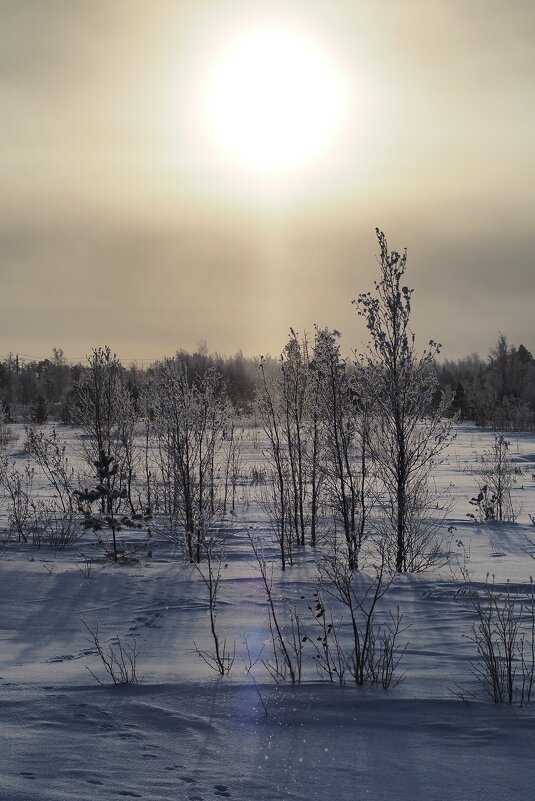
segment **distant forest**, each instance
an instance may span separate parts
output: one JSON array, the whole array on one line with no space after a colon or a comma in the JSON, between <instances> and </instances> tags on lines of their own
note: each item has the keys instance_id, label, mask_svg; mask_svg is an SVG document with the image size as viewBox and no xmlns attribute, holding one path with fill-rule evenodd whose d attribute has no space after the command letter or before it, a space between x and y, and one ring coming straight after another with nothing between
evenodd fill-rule
<instances>
[{"instance_id":1,"label":"distant forest","mask_svg":"<svg viewBox=\"0 0 535 801\"><path fill-rule=\"evenodd\" d=\"M473 421L476 425L502 431L535 429L535 359L524 345L510 345L505 335L501 334L485 360L475 353L456 361L446 360L435 364L439 385L436 402L443 391L452 398L450 409L463 420ZM50 358L32 361L10 354L0 365L0 403L7 422L43 423L50 419L68 424L72 423L72 408L78 382L88 367L84 363L69 364L61 348L53 348ZM253 414L260 381L260 358L245 357L241 352L229 357L209 352L204 345L195 352L178 351L177 355L187 367L189 375L203 377L208 370L217 370L223 377L228 395L236 411L245 414ZM140 367L135 364L123 367L123 381L136 403L154 367ZM264 360L264 368L275 368L276 360L269 357ZM351 359L346 365L351 371Z\"/></svg>"}]
</instances>

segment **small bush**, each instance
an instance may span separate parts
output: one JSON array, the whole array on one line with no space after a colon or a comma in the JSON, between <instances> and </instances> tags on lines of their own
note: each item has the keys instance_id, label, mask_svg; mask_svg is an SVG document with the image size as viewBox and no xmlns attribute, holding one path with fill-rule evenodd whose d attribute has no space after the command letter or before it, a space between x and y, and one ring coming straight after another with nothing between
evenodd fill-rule
<instances>
[{"instance_id":1,"label":"small bush","mask_svg":"<svg viewBox=\"0 0 535 801\"><path fill-rule=\"evenodd\" d=\"M535 680L535 592L532 578L524 591L515 593L509 583L501 593L496 586L493 578L491 582L488 578L482 591L470 587L468 595L477 617L468 639L476 646L477 654L472 660L472 672L494 703L522 706L529 704L532 699Z\"/></svg>"},{"instance_id":2,"label":"small bush","mask_svg":"<svg viewBox=\"0 0 535 801\"><path fill-rule=\"evenodd\" d=\"M115 686L141 683L137 673L137 659L139 655L136 638L132 636L132 644L123 642L119 637L112 638L107 644L107 648L101 643L98 622L93 629L83 619L82 622L89 634L89 640L93 645L102 663L106 674ZM86 668L100 686L105 686L106 682L102 681L96 673L86 666Z\"/></svg>"}]
</instances>

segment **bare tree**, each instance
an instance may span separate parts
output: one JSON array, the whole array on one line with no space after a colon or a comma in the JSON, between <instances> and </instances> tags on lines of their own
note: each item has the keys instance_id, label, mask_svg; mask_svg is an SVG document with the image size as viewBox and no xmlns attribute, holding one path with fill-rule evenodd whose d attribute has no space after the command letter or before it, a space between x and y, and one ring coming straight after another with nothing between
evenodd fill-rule
<instances>
[{"instance_id":1,"label":"bare tree","mask_svg":"<svg viewBox=\"0 0 535 801\"><path fill-rule=\"evenodd\" d=\"M466 594L477 617L468 640L476 647L476 656L472 658L472 672L486 692L496 704L502 703L523 706L531 702L535 683L535 594L532 578L527 586L513 588L509 582L502 588L497 587L494 578L487 577L485 584L481 589L471 584Z\"/></svg>"},{"instance_id":2,"label":"bare tree","mask_svg":"<svg viewBox=\"0 0 535 801\"><path fill-rule=\"evenodd\" d=\"M134 452L135 411L131 396L122 379L123 368L116 355L107 347L94 349L88 359L88 366L76 385L73 419L82 430L82 449L88 464L93 465L104 454L108 457L113 456L117 469L113 475L106 478L109 483L108 490L118 489L133 511L132 484L135 457ZM105 506L111 497L109 494L101 497L102 511L106 511Z\"/></svg>"},{"instance_id":3,"label":"bare tree","mask_svg":"<svg viewBox=\"0 0 535 801\"><path fill-rule=\"evenodd\" d=\"M75 504L73 498L73 494L76 484L76 476L67 452L67 444L61 438L55 426L49 431L39 430L32 428L26 428L26 450L28 454L37 464L48 481L54 493L54 501L64 514L72 514L75 510Z\"/></svg>"},{"instance_id":4,"label":"bare tree","mask_svg":"<svg viewBox=\"0 0 535 801\"><path fill-rule=\"evenodd\" d=\"M34 545L40 546L46 527L47 513L43 501L34 495L34 484L35 470L28 460L23 469L19 469L14 461L9 463L7 457L3 457L0 466L0 485L4 491L4 497L7 504L9 529L7 535L9 539L15 535L19 542L27 542L31 539Z\"/></svg>"},{"instance_id":5,"label":"bare tree","mask_svg":"<svg viewBox=\"0 0 535 801\"><path fill-rule=\"evenodd\" d=\"M390 521L395 539L395 565L398 572L419 569L421 552L419 536L428 541L430 533L426 527L426 511L418 500L425 488L436 461L450 441L454 419L444 419L448 404L444 396L433 406L438 383L433 361L441 346L432 340L421 355L415 350L415 340L410 328L412 290L402 284L408 255L389 250L385 236L378 228L380 280L375 283L375 293L361 294L355 302L359 314L365 319L370 337L367 354L362 359L365 369L361 370L360 391L370 405L370 424L368 446L382 480L386 497L387 516Z\"/></svg>"},{"instance_id":6,"label":"bare tree","mask_svg":"<svg viewBox=\"0 0 535 801\"><path fill-rule=\"evenodd\" d=\"M225 459L225 472L223 506L223 513L226 514L229 500L229 491L230 493L230 508L233 515L236 507L236 495L238 484L242 475L243 465L243 448L245 440L244 430L237 432L233 419L230 423L230 427L225 438L227 443Z\"/></svg>"},{"instance_id":7,"label":"bare tree","mask_svg":"<svg viewBox=\"0 0 535 801\"><path fill-rule=\"evenodd\" d=\"M118 637L113 638L104 645L101 641L98 623L92 627L82 619L83 624L89 635L88 640L98 655L105 672L114 686L118 686L130 684L137 684L141 682L137 674L137 661L139 653L136 637L131 637L131 643L125 641ZM104 683L92 669L86 666L86 668L100 686L104 686Z\"/></svg>"},{"instance_id":8,"label":"bare tree","mask_svg":"<svg viewBox=\"0 0 535 801\"><path fill-rule=\"evenodd\" d=\"M292 562L295 546L304 547L308 533L310 544L316 545L321 488L323 479L320 465L322 448L319 400L319 374L312 369L307 338L301 338L290 328L290 336L276 367L270 370L263 360L260 365L261 383L257 407L259 419L267 438L266 456L271 466L269 486L264 493L264 506L276 528L282 567Z\"/></svg>"},{"instance_id":9,"label":"bare tree","mask_svg":"<svg viewBox=\"0 0 535 801\"><path fill-rule=\"evenodd\" d=\"M193 562L194 568L199 575L208 594L208 599L211 635L213 644L213 650L201 650L194 641L195 648L197 653L206 664L222 676L229 674L235 661L235 647L229 648L226 638L222 636L217 621L217 609L220 589L223 573L227 566L225 553L215 539L203 541L202 546L204 557L202 562Z\"/></svg>"},{"instance_id":10,"label":"bare tree","mask_svg":"<svg viewBox=\"0 0 535 801\"><path fill-rule=\"evenodd\" d=\"M167 507L172 520L182 528L187 556L192 561L200 562L203 555L203 544L209 535L213 522L222 511L222 499L220 495L220 477L218 460L222 447L224 432L228 429L229 408L220 374L210 368L202 377L190 377L186 367L178 357L161 363L155 371L151 385L151 397L161 474L166 485Z\"/></svg>"},{"instance_id":11,"label":"bare tree","mask_svg":"<svg viewBox=\"0 0 535 801\"><path fill-rule=\"evenodd\" d=\"M302 674L303 644L306 640L301 627L300 617L295 605L288 608L289 626L284 624L283 615L275 603L273 587L274 575L273 563L266 560L261 546L255 539L250 531L247 531L264 591L267 605L272 659L262 659L263 664L275 680L285 680L289 678L292 684L301 683Z\"/></svg>"},{"instance_id":12,"label":"bare tree","mask_svg":"<svg viewBox=\"0 0 535 801\"><path fill-rule=\"evenodd\" d=\"M330 668L339 678L340 683L344 683L344 674L346 669L357 685L381 686L386 690L400 681L397 672L407 646L399 643L399 637L407 628L398 607L395 614L388 610L382 622L378 622L378 609L381 601L390 589L396 575L389 570L385 550L380 551L379 560L370 565L369 572L357 571L351 568L347 553L347 543L338 543L334 540L319 564L320 587L319 604L320 608L316 615L324 616L326 612L322 598L328 595L336 602L340 603L349 615L351 649L348 653L343 646L331 613L331 626L325 633L325 648L329 652ZM334 650L330 645L334 636Z\"/></svg>"},{"instance_id":13,"label":"bare tree","mask_svg":"<svg viewBox=\"0 0 535 801\"><path fill-rule=\"evenodd\" d=\"M307 439L308 430L306 424L307 415L308 387L310 377L307 339L300 341L295 331L290 328L290 336L281 356L280 363L280 380L283 426L288 457L289 472L291 480L290 487L290 521L295 542L301 546L305 546L305 535L308 524L307 506L308 502L308 443Z\"/></svg>"},{"instance_id":14,"label":"bare tree","mask_svg":"<svg viewBox=\"0 0 535 801\"><path fill-rule=\"evenodd\" d=\"M312 366L317 377L318 388L317 395L320 431L323 450L321 464L327 498L337 522L343 528L350 568L355 568L358 563L358 555L364 536L372 495L366 460L367 433L365 429L367 419L358 408L346 362L340 357L339 332L317 328Z\"/></svg>"},{"instance_id":15,"label":"bare tree","mask_svg":"<svg viewBox=\"0 0 535 801\"><path fill-rule=\"evenodd\" d=\"M287 562L292 563L292 548L290 499L288 495L289 465L284 436L284 423L280 407L280 396L272 379L267 374L263 358L260 363L261 387L258 399L258 412L262 427L266 435L268 444L265 453L270 465L267 487L263 494L262 503L272 523L278 546L282 571L285 570Z\"/></svg>"},{"instance_id":16,"label":"bare tree","mask_svg":"<svg viewBox=\"0 0 535 801\"><path fill-rule=\"evenodd\" d=\"M305 422L308 434L307 462L308 466L308 477L310 488L310 545L316 546L318 539L318 534L320 522L320 512L322 501L322 495L325 479L324 463L325 447L322 408L323 376L316 366L313 355L308 365L310 374L307 397L307 414Z\"/></svg>"}]
</instances>

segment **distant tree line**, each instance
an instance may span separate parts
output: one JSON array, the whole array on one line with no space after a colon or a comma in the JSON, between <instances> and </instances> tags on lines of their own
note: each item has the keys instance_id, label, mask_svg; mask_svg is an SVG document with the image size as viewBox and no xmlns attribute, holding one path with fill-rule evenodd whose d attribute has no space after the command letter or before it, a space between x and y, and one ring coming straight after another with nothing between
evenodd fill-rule
<instances>
[{"instance_id":1,"label":"distant tree line","mask_svg":"<svg viewBox=\"0 0 535 801\"><path fill-rule=\"evenodd\" d=\"M43 423L50 419L69 424L73 422L73 410L77 386L90 368L89 362L72 364L68 362L61 348L53 348L51 357L39 360L24 359L15 354L10 354L4 361L0 361L0 403L7 422ZM203 342L195 353L179 350L176 355L186 368L189 376L202 378L210 371L216 370L223 378L227 393L237 412L250 412L256 393L259 359L245 357L240 351L229 357L209 353ZM122 382L136 404L145 385L158 366L158 362L144 369L133 363L128 366L120 366Z\"/></svg>"},{"instance_id":2,"label":"distant tree line","mask_svg":"<svg viewBox=\"0 0 535 801\"><path fill-rule=\"evenodd\" d=\"M522 343L517 347L509 344L505 335L500 334L496 344L490 351L488 359L484 361L477 353L456 361L446 361L436 365L440 388L453 396L451 408L464 420L472 421L479 426L489 427L497 431L514 430L535 430L535 359Z\"/></svg>"},{"instance_id":3,"label":"distant tree line","mask_svg":"<svg viewBox=\"0 0 535 801\"><path fill-rule=\"evenodd\" d=\"M449 408L463 420L473 421L476 425L501 430L535 430L535 358L524 345L510 345L505 335L501 334L486 360L475 354L456 360L446 360L436 364L438 380L437 404L443 391L453 399ZM73 407L75 388L89 367L87 363L69 364L61 348L53 348L51 357L40 360L26 360L12 354L0 363L0 402L7 421L43 423L50 419L68 424L73 422ZM216 370L223 378L228 396L236 412L251 413L261 390L262 378L259 370L260 358L245 357L241 351L229 357L210 352L202 342L195 352L178 351L176 355L186 367L189 376L203 378L210 371ZM122 381L136 405L146 383L157 368L158 363L142 369L134 363L128 366L121 366ZM263 357L263 369L273 373L277 367L277 360Z\"/></svg>"}]
</instances>

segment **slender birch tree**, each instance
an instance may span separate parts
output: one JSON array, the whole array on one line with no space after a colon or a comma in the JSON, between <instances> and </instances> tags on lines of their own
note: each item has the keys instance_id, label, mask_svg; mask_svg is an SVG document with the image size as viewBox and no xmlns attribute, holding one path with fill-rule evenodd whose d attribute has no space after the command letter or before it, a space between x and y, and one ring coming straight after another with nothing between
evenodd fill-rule
<instances>
[{"instance_id":1,"label":"slender birch tree","mask_svg":"<svg viewBox=\"0 0 535 801\"><path fill-rule=\"evenodd\" d=\"M432 533L437 528L429 520L429 482L434 465L452 438L451 431L455 418L446 420L444 416L449 404L444 396L433 406L438 384L434 363L441 346L433 340L420 355L415 348L415 338L410 328L413 290L403 283L407 260L407 252L389 251L387 240L383 232L376 228L380 251L379 258L380 280L375 283L375 293L360 294L355 301L358 313L365 319L369 335L367 353L361 358L364 366L360 373L359 391L370 407L370 433L368 446L382 480L388 515L395 539L395 567L398 572L415 571L426 565L433 550Z\"/></svg>"}]
</instances>

